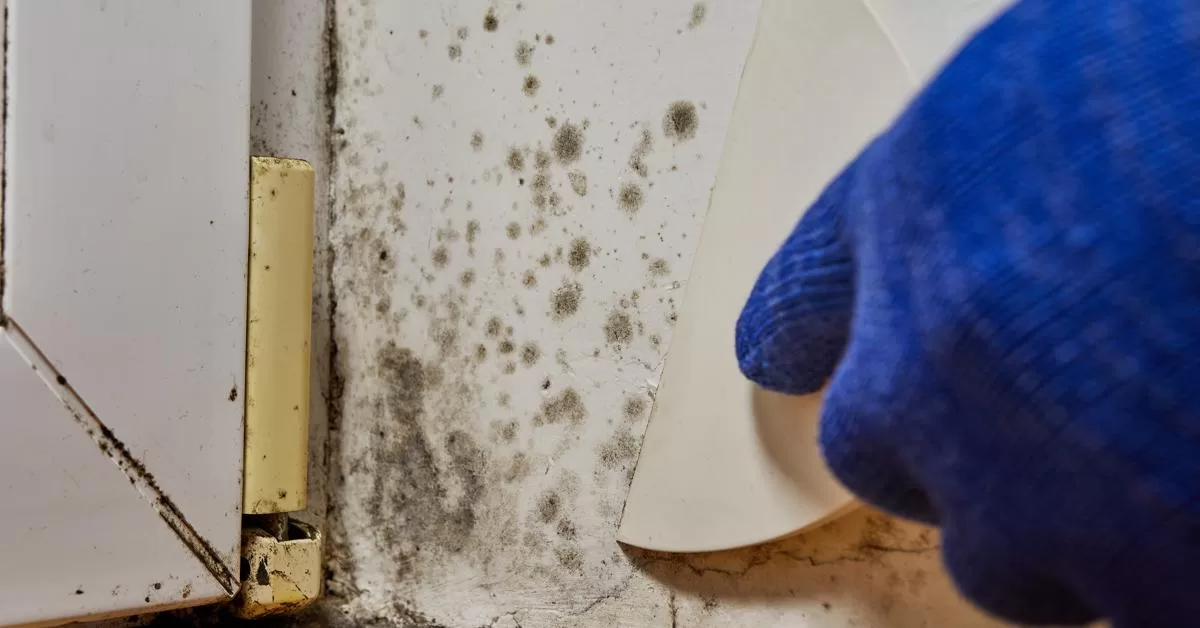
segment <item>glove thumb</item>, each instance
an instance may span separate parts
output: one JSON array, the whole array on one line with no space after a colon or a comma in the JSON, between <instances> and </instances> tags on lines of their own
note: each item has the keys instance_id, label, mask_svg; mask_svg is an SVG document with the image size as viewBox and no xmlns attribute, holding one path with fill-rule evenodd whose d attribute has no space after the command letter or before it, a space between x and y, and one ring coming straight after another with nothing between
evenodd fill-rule
<instances>
[{"instance_id":1,"label":"glove thumb","mask_svg":"<svg viewBox=\"0 0 1200 628\"><path fill-rule=\"evenodd\" d=\"M804 216L761 273L738 320L735 339L739 368L748 379L767 389L789 394L808 394L820 389L836 367L846 347L855 295L854 265L849 245L843 233L842 210L847 177L844 173L822 195Z\"/></svg>"}]
</instances>

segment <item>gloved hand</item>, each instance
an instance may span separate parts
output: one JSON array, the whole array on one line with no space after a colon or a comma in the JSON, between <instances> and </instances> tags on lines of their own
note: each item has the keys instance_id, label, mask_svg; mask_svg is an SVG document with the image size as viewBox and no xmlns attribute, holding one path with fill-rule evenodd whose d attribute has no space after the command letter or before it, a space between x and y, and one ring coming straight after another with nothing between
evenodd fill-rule
<instances>
[{"instance_id":1,"label":"gloved hand","mask_svg":"<svg viewBox=\"0 0 1200 628\"><path fill-rule=\"evenodd\" d=\"M1200 626L1200 3L1159 0L1025 0L1012 7L972 39L893 124L829 185L763 271L738 322L735 345L744 375L768 389L807 394L828 384L819 439L830 468L852 491L886 511L942 526L944 561L962 593L996 615L1027 623L1080 623L1107 616L1119 627Z\"/></svg>"}]
</instances>

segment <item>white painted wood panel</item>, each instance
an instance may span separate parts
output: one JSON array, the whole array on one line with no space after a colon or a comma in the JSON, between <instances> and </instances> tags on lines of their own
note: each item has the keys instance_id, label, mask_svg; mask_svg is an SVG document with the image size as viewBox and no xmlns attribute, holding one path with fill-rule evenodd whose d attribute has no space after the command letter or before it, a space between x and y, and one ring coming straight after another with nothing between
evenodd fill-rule
<instances>
[{"instance_id":1,"label":"white painted wood panel","mask_svg":"<svg viewBox=\"0 0 1200 628\"><path fill-rule=\"evenodd\" d=\"M135 613L220 600L236 589L241 503L249 123L250 7L246 2L9 0L7 7L3 300L7 326L0 336L0 625Z\"/></svg>"},{"instance_id":2,"label":"white painted wood panel","mask_svg":"<svg viewBox=\"0 0 1200 628\"><path fill-rule=\"evenodd\" d=\"M202 537L217 547L225 563L235 570L240 514L245 313L250 7L243 1L204 2L16 0L9 3L7 192L6 197L7 279L4 306L94 411L148 468Z\"/></svg>"},{"instance_id":3,"label":"white painted wood panel","mask_svg":"<svg viewBox=\"0 0 1200 628\"><path fill-rule=\"evenodd\" d=\"M210 600L223 597L223 590L130 484L120 470L105 457L50 390L0 330L0 453L0 625L28 623Z\"/></svg>"}]
</instances>

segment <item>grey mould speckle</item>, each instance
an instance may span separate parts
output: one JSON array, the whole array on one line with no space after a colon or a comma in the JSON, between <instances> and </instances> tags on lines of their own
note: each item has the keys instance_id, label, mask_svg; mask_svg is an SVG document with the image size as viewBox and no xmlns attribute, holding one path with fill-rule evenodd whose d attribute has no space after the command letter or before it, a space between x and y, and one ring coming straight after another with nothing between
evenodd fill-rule
<instances>
[{"instance_id":1,"label":"grey mould speckle","mask_svg":"<svg viewBox=\"0 0 1200 628\"><path fill-rule=\"evenodd\" d=\"M573 315L578 311L582 298L582 288L579 283L565 282L552 294L551 301L551 311L552 315L555 320L562 320Z\"/></svg>"},{"instance_id":2,"label":"grey mould speckle","mask_svg":"<svg viewBox=\"0 0 1200 628\"><path fill-rule=\"evenodd\" d=\"M625 313L618 310L611 312L604 326L604 331L606 339L609 344L621 345L629 343L633 337L633 326L630 317Z\"/></svg>"},{"instance_id":3,"label":"grey mould speckle","mask_svg":"<svg viewBox=\"0 0 1200 628\"><path fill-rule=\"evenodd\" d=\"M703 23L707 14L707 5L703 2L696 2L692 8L690 20L688 24L688 29L694 29Z\"/></svg>"},{"instance_id":4,"label":"grey mould speckle","mask_svg":"<svg viewBox=\"0 0 1200 628\"><path fill-rule=\"evenodd\" d=\"M586 196L588 187L588 182L587 175L582 171L576 170L568 173L568 179L570 186L575 194L579 196Z\"/></svg>"},{"instance_id":5,"label":"grey mould speckle","mask_svg":"<svg viewBox=\"0 0 1200 628\"><path fill-rule=\"evenodd\" d=\"M568 253L568 264L571 269L576 272L580 272L588 266L590 262L591 252L591 246L586 238L580 237L572 240Z\"/></svg>"},{"instance_id":6,"label":"grey mould speckle","mask_svg":"<svg viewBox=\"0 0 1200 628\"><path fill-rule=\"evenodd\" d=\"M534 46L527 41L522 40L517 43L515 51L515 58L518 64L523 67L529 66L532 60L534 50Z\"/></svg>"},{"instance_id":7,"label":"grey mould speckle","mask_svg":"<svg viewBox=\"0 0 1200 628\"><path fill-rule=\"evenodd\" d=\"M642 188L636 184L630 183L623 184L618 192L618 204L620 208L627 213L632 214L638 212L641 208L644 200Z\"/></svg>"},{"instance_id":8,"label":"grey mould speckle","mask_svg":"<svg viewBox=\"0 0 1200 628\"><path fill-rule=\"evenodd\" d=\"M566 121L557 131L554 136L552 146L555 158L562 164L568 164L578 161L583 154L584 137L583 132L578 125Z\"/></svg>"},{"instance_id":9,"label":"grey mould speckle","mask_svg":"<svg viewBox=\"0 0 1200 628\"><path fill-rule=\"evenodd\" d=\"M532 74L525 77L522 84L522 90L527 96L532 97L536 96L537 93L540 88L541 84L540 80Z\"/></svg>"},{"instance_id":10,"label":"grey mould speckle","mask_svg":"<svg viewBox=\"0 0 1200 628\"><path fill-rule=\"evenodd\" d=\"M666 136L678 142L686 141L695 137L698 129L699 119L696 106L692 102L682 100L671 103L663 119L663 128Z\"/></svg>"}]
</instances>

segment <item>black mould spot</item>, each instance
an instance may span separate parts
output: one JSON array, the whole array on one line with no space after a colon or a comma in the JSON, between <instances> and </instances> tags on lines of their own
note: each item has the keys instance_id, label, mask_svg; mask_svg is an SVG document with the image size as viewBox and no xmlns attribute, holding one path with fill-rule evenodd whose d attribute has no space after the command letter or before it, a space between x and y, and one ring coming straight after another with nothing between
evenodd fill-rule
<instances>
[{"instance_id":1,"label":"black mould spot","mask_svg":"<svg viewBox=\"0 0 1200 628\"><path fill-rule=\"evenodd\" d=\"M468 244L474 244L476 241L481 228L480 223L476 220L473 219L468 222L466 228L466 235L465 237Z\"/></svg>"},{"instance_id":2,"label":"black mould spot","mask_svg":"<svg viewBox=\"0 0 1200 628\"><path fill-rule=\"evenodd\" d=\"M541 85L540 81L535 75L527 75L524 79L522 85L522 90L528 97L535 97Z\"/></svg>"},{"instance_id":3,"label":"black mould spot","mask_svg":"<svg viewBox=\"0 0 1200 628\"><path fill-rule=\"evenodd\" d=\"M482 344L478 344L476 347L476 357L479 361L483 361L487 358L488 352L486 346Z\"/></svg>"},{"instance_id":4,"label":"black mould spot","mask_svg":"<svg viewBox=\"0 0 1200 628\"><path fill-rule=\"evenodd\" d=\"M640 186L632 183L627 183L622 185L618 193L618 204L621 210L631 214L640 210L644 201L643 192Z\"/></svg>"},{"instance_id":5,"label":"black mould spot","mask_svg":"<svg viewBox=\"0 0 1200 628\"><path fill-rule=\"evenodd\" d=\"M677 101L670 104L663 120L663 128L666 136L678 142L694 138L698 128L698 113L695 105L688 101Z\"/></svg>"},{"instance_id":6,"label":"black mould spot","mask_svg":"<svg viewBox=\"0 0 1200 628\"><path fill-rule=\"evenodd\" d=\"M61 386L67 386L67 379L62 375L57 375L56 380L57 384ZM234 389L234 399L236 399L236 386Z\"/></svg>"},{"instance_id":7,"label":"black mould spot","mask_svg":"<svg viewBox=\"0 0 1200 628\"><path fill-rule=\"evenodd\" d=\"M704 22L707 12L707 5L703 2L697 2L692 6L691 17L687 27L690 29L694 29Z\"/></svg>"},{"instance_id":8,"label":"black mould spot","mask_svg":"<svg viewBox=\"0 0 1200 628\"><path fill-rule=\"evenodd\" d=\"M559 548L555 550L556 557L560 565L573 571L581 571L583 567L583 559L582 555L578 549L573 547L568 547L564 548Z\"/></svg>"},{"instance_id":9,"label":"black mould spot","mask_svg":"<svg viewBox=\"0 0 1200 628\"><path fill-rule=\"evenodd\" d=\"M597 452L600 466L607 470L615 469L636 459L638 455L639 443L636 437L628 431L623 431L614 436L611 441L600 446Z\"/></svg>"},{"instance_id":10,"label":"black mould spot","mask_svg":"<svg viewBox=\"0 0 1200 628\"><path fill-rule=\"evenodd\" d=\"M433 86L431 92L433 101L439 99L444 93L444 85L438 84Z\"/></svg>"},{"instance_id":11,"label":"black mould spot","mask_svg":"<svg viewBox=\"0 0 1200 628\"><path fill-rule=\"evenodd\" d=\"M544 38L545 43L549 45L553 45L556 40L553 34L547 33Z\"/></svg>"},{"instance_id":12,"label":"black mould spot","mask_svg":"<svg viewBox=\"0 0 1200 628\"><path fill-rule=\"evenodd\" d=\"M556 520L559 514L561 507L561 499L556 492L547 492L540 497L537 503L536 510L539 519L544 523L550 523Z\"/></svg>"},{"instance_id":13,"label":"black mould spot","mask_svg":"<svg viewBox=\"0 0 1200 628\"><path fill-rule=\"evenodd\" d=\"M482 148L484 140L483 134L479 131L474 131L471 136L470 144L472 148L475 152L479 152Z\"/></svg>"},{"instance_id":14,"label":"black mould spot","mask_svg":"<svg viewBox=\"0 0 1200 628\"><path fill-rule=\"evenodd\" d=\"M468 269L463 272L460 277L460 284L465 288L470 287L475 282L476 274L474 270Z\"/></svg>"},{"instance_id":15,"label":"black mould spot","mask_svg":"<svg viewBox=\"0 0 1200 628\"><path fill-rule=\"evenodd\" d=\"M420 29L418 32L419 38L424 39L426 39L428 35L428 31L425 29Z\"/></svg>"},{"instance_id":16,"label":"black mould spot","mask_svg":"<svg viewBox=\"0 0 1200 628\"><path fill-rule=\"evenodd\" d=\"M646 159L653 147L653 136L649 129L642 129L641 136L637 144L631 153L628 164L636 173L643 177L649 176L649 168Z\"/></svg>"},{"instance_id":17,"label":"black mould spot","mask_svg":"<svg viewBox=\"0 0 1200 628\"><path fill-rule=\"evenodd\" d=\"M511 148L508 153L506 160L506 163L510 170L514 172L519 172L523 170L525 166L525 158L521 151L516 148Z\"/></svg>"},{"instance_id":18,"label":"black mould spot","mask_svg":"<svg viewBox=\"0 0 1200 628\"><path fill-rule=\"evenodd\" d=\"M74 592L75 595L83 595L84 593L85 592L81 589L76 589Z\"/></svg>"},{"instance_id":19,"label":"black mould spot","mask_svg":"<svg viewBox=\"0 0 1200 628\"><path fill-rule=\"evenodd\" d=\"M610 314L604 326L604 331L607 342L611 344L626 344L633 338L633 328L631 320L629 316L623 312L619 311L613 311Z\"/></svg>"},{"instance_id":20,"label":"black mould spot","mask_svg":"<svg viewBox=\"0 0 1200 628\"><path fill-rule=\"evenodd\" d=\"M497 317L492 316L487 322L485 329L487 336L492 337L499 337L503 329L503 322Z\"/></svg>"},{"instance_id":21,"label":"black mould spot","mask_svg":"<svg viewBox=\"0 0 1200 628\"><path fill-rule=\"evenodd\" d=\"M489 7L483 19L483 27L486 32L494 32L498 29L499 21L495 13L494 8Z\"/></svg>"},{"instance_id":22,"label":"black mould spot","mask_svg":"<svg viewBox=\"0 0 1200 628\"><path fill-rule=\"evenodd\" d=\"M403 210L406 197L406 192L404 183L401 182L396 185L395 192L389 201L389 205L393 211L398 212Z\"/></svg>"},{"instance_id":23,"label":"black mould spot","mask_svg":"<svg viewBox=\"0 0 1200 628\"><path fill-rule=\"evenodd\" d=\"M573 315L578 311L582 298L582 288L579 283L565 282L559 288L555 290L551 297L551 312L554 319L558 320L562 320Z\"/></svg>"},{"instance_id":24,"label":"black mould spot","mask_svg":"<svg viewBox=\"0 0 1200 628\"><path fill-rule=\"evenodd\" d=\"M517 222L514 221L509 223L506 227L506 234L509 239L515 240L519 238L521 234L521 225Z\"/></svg>"},{"instance_id":25,"label":"black mould spot","mask_svg":"<svg viewBox=\"0 0 1200 628\"><path fill-rule=\"evenodd\" d=\"M447 48L448 56L451 61L457 60L461 57L462 51L461 45L456 43L454 44L450 44Z\"/></svg>"},{"instance_id":26,"label":"black mould spot","mask_svg":"<svg viewBox=\"0 0 1200 628\"><path fill-rule=\"evenodd\" d=\"M631 397L625 402L623 409L624 418L629 421L636 421L640 419L645 412L646 402L642 397Z\"/></svg>"},{"instance_id":27,"label":"black mould spot","mask_svg":"<svg viewBox=\"0 0 1200 628\"><path fill-rule=\"evenodd\" d=\"M587 176L584 172L577 170L568 173L568 180L574 193L579 196L586 196L587 192Z\"/></svg>"},{"instance_id":28,"label":"black mould spot","mask_svg":"<svg viewBox=\"0 0 1200 628\"><path fill-rule=\"evenodd\" d=\"M238 398L238 390L236 386L231 388L227 398L231 402L236 402ZM65 380L60 382L60 384L65 384Z\"/></svg>"},{"instance_id":29,"label":"black mould spot","mask_svg":"<svg viewBox=\"0 0 1200 628\"><path fill-rule=\"evenodd\" d=\"M658 258L651 261L648 266L650 274L657 277L665 276L670 273L669 265L666 259L662 258Z\"/></svg>"},{"instance_id":30,"label":"black mould spot","mask_svg":"<svg viewBox=\"0 0 1200 628\"><path fill-rule=\"evenodd\" d=\"M432 252L432 260L436 268L444 268L447 264L449 260L449 254L445 246L439 246Z\"/></svg>"},{"instance_id":31,"label":"black mould spot","mask_svg":"<svg viewBox=\"0 0 1200 628\"><path fill-rule=\"evenodd\" d=\"M522 40L517 43L515 53L516 60L520 66L524 67L529 66L532 60L532 56L534 51L534 46L526 41Z\"/></svg>"},{"instance_id":32,"label":"black mould spot","mask_svg":"<svg viewBox=\"0 0 1200 628\"><path fill-rule=\"evenodd\" d=\"M591 247L587 239L581 237L573 239L571 243L568 254L568 264L573 271L580 272L590 264Z\"/></svg>"},{"instance_id":33,"label":"black mould spot","mask_svg":"<svg viewBox=\"0 0 1200 628\"><path fill-rule=\"evenodd\" d=\"M536 364L540 357L540 349L536 344L528 343L522 347L521 354L521 360L524 365L529 366Z\"/></svg>"},{"instance_id":34,"label":"black mould spot","mask_svg":"<svg viewBox=\"0 0 1200 628\"><path fill-rule=\"evenodd\" d=\"M508 340L502 340L498 345L497 350L502 354L511 354L515 349L515 345L512 341Z\"/></svg>"},{"instance_id":35,"label":"black mould spot","mask_svg":"<svg viewBox=\"0 0 1200 628\"><path fill-rule=\"evenodd\" d=\"M558 122L556 116L551 115L545 117L545 121L548 127L552 129L556 127Z\"/></svg>"},{"instance_id":36,"label":"black mould spot","mask_svg":"<svg viewBox=\"0 0 1200 628\"><path fill-rule=\"evenodd\" d=\"M388 429L372 433L370 456L381 473L373 474L371 482L372 497L365 513L387 547L416 546L423 555L460 553L468 546L478 519L476 509L484 497L487 460L484 453L466 432L455 430L438 439L428 424L436 419L429 416L426 397L444 376L438 369L428 367L409 350L389 341L378 351L377 366ZM412 560L397 561L397 577L411 576ZM439 447L445 452L444 456L437 455Z\"/></svg>"},{"instance_id":37,"label":"black mould spot","mask_svg":"<svg viewBox=\"0 0 1200 628\"><path fill-rule=\"evenodd\" d=\"M564 518L559 521L556 530L558 536L563 539L572 540L577 537L577 531L575 525L568 519Z\"/></svg>"},{"instance_id":38,"label":"black mould spot","mask_svg":"<svg viewBox=\"0 0 1200 628\"><path fill-rule=\"evenodd\" d=\"M586 417L586 410L583 404L582 399L576 390L572 388L567 388L558 395L543 401L539 412L534 419L535 425L556 424L564 421L574 425L582 423Z\"/></svg>"},{"instance_id":39,"label":"black mould spot","mask_svg":"<svg viewBox=\"0 0 1200 628\"><path fill-rule=\"evenodd\" d=\"M163 586L161 582L156 582L152 585L155 590L161 590Z\"/></svg>"},{"instance_id":40,"label":"black mould spot","mask_svg":"<svg viewBox=\"0 0 1200 628\"><path fill-rule=\"evenodd\" d=\"M583 150L584 138L583 133L577 125L568 122L563 124L555 134L553 141L553 149L554 155L560 163L565 164L573 163L581 157Z\"/></svg>"},{"instance_id":41,"label":"black mould spot","mask_svg":"<svg viewBox=\"0 0 1200 628\"><path fill-rule=\"evenodd\" d=\"M522 282L525 287L530 288L536 287L538 283L535 273L531 270L525 272L523 276Z\"/></svg>"},{"instance_id":42,"label":"black mould spot","mask_svg":"<svg viewBox=\"0 0 1200 628\"><path fill-rule=\"evenodd\" d=\"M457 38L461 40L466 40L469 35L469 29L465 26L460 26L456 31Z\"/></svg>"}]
</instances>

